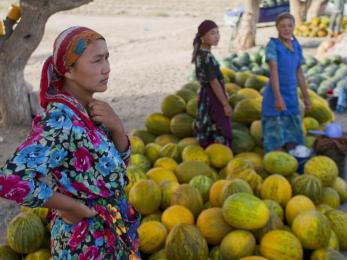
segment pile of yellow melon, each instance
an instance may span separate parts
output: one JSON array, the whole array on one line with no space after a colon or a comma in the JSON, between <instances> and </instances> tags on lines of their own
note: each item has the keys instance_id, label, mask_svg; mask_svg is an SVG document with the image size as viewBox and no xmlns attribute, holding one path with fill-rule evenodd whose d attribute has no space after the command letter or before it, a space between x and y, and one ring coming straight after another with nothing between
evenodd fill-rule
<instances>
[{"instance_id":1,"label":"pile of yellow melon","mask_svg":"<svg viewBox=\"0 0 347 260\"><path fill-rule=\"evenodd\" d=\"M324 37L328 35L329 26L330 22L329 17L325 16L320 16L322 17L315 17L310 20L303 23L299 25L295 28L294 33L296 36L309 37ZM347 17L344 17L343 20L341 29L342 33L347 31Z\"/></svg>"},{"instance_id":2,"label":"pile of yellow melon","mask_svg":"<svg viewBox=\"0 0 347 260\"><path fill-rule=\"evenodd\" d=\"M187 83L179 92L168 96L162 101L161 112L150 114L145 121L146 129L134 130L130 138L133 150L128 171L130 182L126 190L130 201L142 215L143 219L139 231L141 252L151 259L300 259L310 257L314 259L344 259L339 250L347 250L347 214L337 208L347 200L347 183L339 176L338 169L334 161L324 156L314 156L305 165L303 175L297 174L298 164L296 159L287 153L277 151L263 155L260 116L261 95L256 88L249 88L235 82L245 81L254 75L222 68L223 74L227 82L226 86L231 103L234 108L233 125L233 145L232 149L220 144L213 144L204 149L199 145L193 135L192 125L196 111L198 83ZM305 129L320 129L334 117L325 100L310 92L314 109L304 116L303 124ZM310 136L306 138L308 146L313 143L314 137Z\"/></svg>"}]
</instances>

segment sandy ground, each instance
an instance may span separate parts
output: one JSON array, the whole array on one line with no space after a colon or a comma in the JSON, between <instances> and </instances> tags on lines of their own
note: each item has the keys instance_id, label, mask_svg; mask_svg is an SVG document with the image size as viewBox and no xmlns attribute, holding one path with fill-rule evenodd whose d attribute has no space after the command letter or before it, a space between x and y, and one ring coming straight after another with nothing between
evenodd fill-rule
<instances>
[{"instance_id":1,"label":"sandy ground","mask_svg":"<svg viewBox=\"0 0 347 260\"><path fill-rule=\"evenodd\" d=\"M229 26L224 25L223 16L226 10L243 2L222 0L215 1L203 0L192 0L188 1L178 0L169 1L153 0L97 0L92 3L68 12L63 12L53 15L48 21L43 39L29 61L25 71L25 77L37 91L39 87L39 77L42 64L46 57L51 54L53 42L57 34L67 27L74 25L83 25L94 29L103 34L107 41L110 54L110 61L112 69L108 90L104 93L98 95L98 98L109 101L122 119L128 132L136 128L142 128L147 115L160 110L160 101L164 96L177 90L185 83L192 70L190 62L191 46L197 25L204 19L213 19L220 25L221 39L219 46L214 50L215 55L220 58L227 56L231 30ZM0 166L10 156L29 131L29 127L19 127L10 129L0 128ZM0 198L0 243L4 241L5 225L18 211L18 207ZM277 35L273 27L260 28L257 35L257 45L265 44L271 36ZM9 0L2 0L0 4L0 17L4 17ZM305 54L313 53L314 49L305 48Z\"/></svg>"}]
</instances>

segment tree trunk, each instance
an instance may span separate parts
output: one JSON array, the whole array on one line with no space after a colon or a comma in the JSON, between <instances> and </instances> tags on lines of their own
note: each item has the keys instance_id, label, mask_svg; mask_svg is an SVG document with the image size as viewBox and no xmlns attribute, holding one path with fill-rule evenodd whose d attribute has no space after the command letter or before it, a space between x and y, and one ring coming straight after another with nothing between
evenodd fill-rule
<instances>
[{"instance_id":1,"label":"tree trunk","mask_svg":"<svg viewBox=\"0 0 347 260\"><path fill-rule=\"evenodd\" d=\"M234 47L235 45L237 49L242 50L248 49L254 46L255 46L256 30L256 25L258 21L259 15L259 10L260 0L248 0L244 2L245 4L245 10L242 16L239 28L234 42Z\"/></svg>"},{"instance_id":2,"label":"tree trunk","mask_svg":"<svg viewBox=\"0 0 347 260\"><path fill-rule=\"evenodd\" d=\"M306 5L299 0L290 0L290 13L294 16L295 20L295 23L298 25L302 24L305 21Z\"/></svg>"},{"instance_id":3,"label":"tree trunk","mask_svg":"<svg viewBox=\"0 0 347 260\"><path fill-rule=\"evenodd\" d=\"M27 84L24 79L24 68L32 53L39 44L43 36L46 22L51 15L59 11L68 10L90 2L93 0L20 0L21 14L21 18L13 31L8 29L5 36L0 38L0 125L6 126L22 124L29 124L31 120L30 105L28 97L29 89Z\"/></svg>"},{"instance_id":4,"label":"tree trunk","mask_svg":"<svg viewBox=\"0 0 347 260\"><path fill-rule=\"evenodd\" d=\"M328 1L329 0L314 0L316 1L312 1L309 6L307 11L306 20L309 21L313 18L316 17L320 16L321 13L325 6L327 5Z\"/></svg>"}]
</instances>

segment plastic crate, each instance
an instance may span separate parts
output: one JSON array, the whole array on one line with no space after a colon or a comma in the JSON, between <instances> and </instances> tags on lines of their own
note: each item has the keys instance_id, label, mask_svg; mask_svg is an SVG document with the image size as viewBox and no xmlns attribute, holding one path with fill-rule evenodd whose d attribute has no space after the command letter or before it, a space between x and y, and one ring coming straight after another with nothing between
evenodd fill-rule
<instances>
[{"instance_id":1,"label":"plastic crate","mask_svg":"<svg viewBox=\"0 0 347 260\"><path fill-rule=\"evenodd\" d=\"M259 9L259 17L258 22L261 23L266 22L270 22L275 21L277 16L281 13L285 12L289 12L289 4L282 4L284 5L279 5L272 7L263 7Z\"/></svg>"}]
</instances>

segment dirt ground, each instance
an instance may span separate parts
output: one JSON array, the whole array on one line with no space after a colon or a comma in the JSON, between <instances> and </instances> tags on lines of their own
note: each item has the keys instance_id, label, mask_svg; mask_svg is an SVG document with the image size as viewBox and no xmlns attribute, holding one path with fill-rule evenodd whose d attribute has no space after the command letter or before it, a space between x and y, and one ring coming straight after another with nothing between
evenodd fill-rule
<instances>
[{"instance_id":1,"label":"dirt ground","mask_svg":"<svg viewBox=\"0 0 347 260\"><path fill-rule=\"evenodd\" d=\"M151 0L96 0L89 4L68 12L61 12L52 16L47 23L45 33L41 43L31 57L25 71L25 77L35 90L39 90L39 77L42 64L46 57L51 54L53 42L58 33L71 25L83 25L94 29L103 34L107 41L110 54L110 61L112 70L108 90L97 97L108 101L123 120L125 127L128 132L136 128L142 128L147 114L160 110L160 101L164 96L177 90L185 83L192 70L190 59L192 48L192 40L195 34L197 25L204 19L214 19L220 26L221 38L220 45L213 51L218 58L223 58L228 54L228 50L231 28L224 24L223 16L227 10L243 2L239 0L227 1L192 0L188 1L176 0L171 1ZM2 165L24 139L30 129L29 125L15 128L0 128L0 165ZM17 206L0 198L0 243L4 241L6 223L19 211ZM257 45L264 45L269 38L276 35L275 29L271 27L263 27L257 31ZM0 4L0 17L4 17L10 1L2 0ZM304 52L308 54L314 54L314 49L305 47Z\"/></svg>"}]
</instances>

